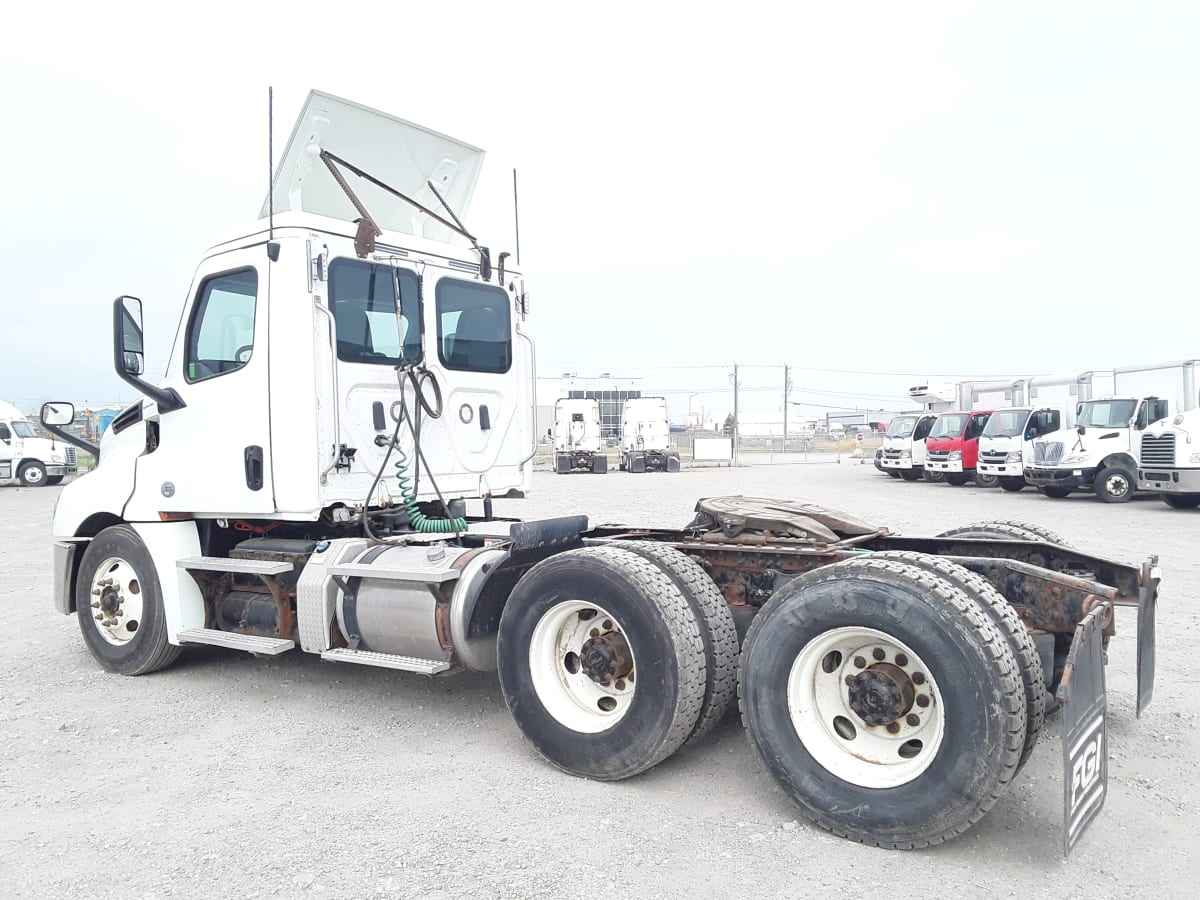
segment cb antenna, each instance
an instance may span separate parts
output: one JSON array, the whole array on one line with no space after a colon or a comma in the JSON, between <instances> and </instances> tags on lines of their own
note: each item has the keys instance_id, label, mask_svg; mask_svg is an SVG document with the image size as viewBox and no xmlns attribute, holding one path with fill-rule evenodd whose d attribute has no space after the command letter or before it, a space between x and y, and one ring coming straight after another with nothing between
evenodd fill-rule
<instances>
[{"instance_id":1,"label":"cb antenna","mask_svg":"<svg viewBox=\"0 0 1200 900\"><path fill-rule=\"evenodd\" d=\"M273 86L269 86L268 91L268 153L269 157L268 164L269 196L269 240L273 240L273 140Z\"/></svg>"},{"instance_id":2,"label":"cb antenna","mask_svg":"<svg viewBox=\"0 0 1200 900\"><path fill-rule=\"evenodd\" d=\"M519 266L520 264L519 221L517 183L517 171L514 167L513 172L514 206L514 212L516 261Z\"/></svg>"}]
</instances>

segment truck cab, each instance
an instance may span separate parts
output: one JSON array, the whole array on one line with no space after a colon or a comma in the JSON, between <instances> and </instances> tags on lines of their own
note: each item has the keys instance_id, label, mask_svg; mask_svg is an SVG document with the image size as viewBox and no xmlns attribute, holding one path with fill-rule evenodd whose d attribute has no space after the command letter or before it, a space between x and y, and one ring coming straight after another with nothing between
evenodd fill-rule
<instances>
[{"instance_id":1,"label":"truck cab","mask_svg":"<svg viewBox=\"0 0 1200 900\"><path fill-rule=\"evenodd\" d=\"M885 433L880 461L883 470L898 473L903 480L914 481L923 477L926 458L926 439L938 415L930 413L911 413L896 416L891 420Z\"/></svg>"},{"instance_id":2,"label":"truck cab","mask_svg":"<svg viewBox=\"0 0 1200 900\"><path fill-rule=\"evenodd\" d=\"M1153 423L1141 434L1137 489L1157 493L1169 507L1180 509L1195 509L1200 506L1200 409L1193 409Z\"/></svg>"},{"instance_id":3,"label":"truck cab","mask_svg":"<svg viewBox=\"0 0 1200 900\"><path fill-rule=\"evenodd\" d=\"M962 485L975 476L978 459L979 439L991 415L991 410L962 410L941 413L933 424L926 442L926 469L942 473L950 485Z\"/></svg>"},{"instance_id":4,"label":"truck cab","mask_svg":"<svg viewBox=\"0 0 1200 900\"><path fill-rule=\"evenodd\" d=\"M1034 461L1024 469L1025 479L1048 497L1060 499L1077 490L1092 491L1105 502L1120 503L1131 499L1137 488L1141 435L1152 423L1174 415L1176 404L1172 398L1152 396L1110 396L1081 402L1077 407L1074 428L1060 429L1034 441Z\"/></svg>"},{"instance_id":5,"label":"truck cab","mask_svg":"<svg viewBox=\"0 0 1200 900\"><path fill-rule=\"evenodd\" d=\"M77 472L77 456L76 449L61 441L41 437L32 421L16 407L4 401L0 401L0 480L17 479L25 487L56 485L61 483L64 478Z\"/></svg>"},{"instance_id":6,"label":"truck cab","mask_svg":"<svg viewBox=\"0 0 1200 900\"><path fill-rule=\"evenodd\" d=\"M670 430L668 412L665 399L661 397L627 398L623 404L620 470L635 473L654 471L678 472L680 468L679 454L670 448Z\"/></svg>"},{"instance_id":7,"label":"truck cab","mask_svg":"<svg viewBox=\"0 0 1200 900\"><path fill-rule=\"evenodd\" d=\"M1020 491L1025 487L1024 468L1033 462L1033 442L1037 437L1059 430L1062 424L1062 411L1050 408L1019 407L995 410L980 435L977 471L981 475L995 477L1005 491Z\"/></svg>"},{"instance_id":8,"label":"truck cab","mask_svg":"<svg viewBox=\"0 0 1200 900\"><path fill-rule=\"evenodd\" d=\"M560 474L582 471L605 475L607 469L607 457L604 453L599 401L591 398L560 398L555 405L554 435L555 445L555 471Z\"/></svg>"}]
</instances>

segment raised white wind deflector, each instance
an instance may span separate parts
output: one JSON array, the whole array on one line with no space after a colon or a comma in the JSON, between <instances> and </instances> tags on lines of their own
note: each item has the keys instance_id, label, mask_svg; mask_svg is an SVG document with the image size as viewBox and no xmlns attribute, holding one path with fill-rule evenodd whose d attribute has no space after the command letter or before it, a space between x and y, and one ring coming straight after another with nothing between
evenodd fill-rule
<instances>
[{"instance_id":1,"label":"raised white wind deflector","mask_svg":"<svg viewBox=\"0 0 1200 900\"><path fill-rule=\"evenodd\" d=\"M351 222L361 216L322 160L319 152L326 150L443 216L446 210L429 186L430 181L458 217L465 218L482 165L484 150L407 121L332 95L312 90L299 116L274 175L273 212L303 211ZM356 195L379 227L449 243L463 240L453 230L406 201L365 180L343 172ZM265 199L259 216L266 219L271 211L272 197Z\"/></svg>"}]
</instances>

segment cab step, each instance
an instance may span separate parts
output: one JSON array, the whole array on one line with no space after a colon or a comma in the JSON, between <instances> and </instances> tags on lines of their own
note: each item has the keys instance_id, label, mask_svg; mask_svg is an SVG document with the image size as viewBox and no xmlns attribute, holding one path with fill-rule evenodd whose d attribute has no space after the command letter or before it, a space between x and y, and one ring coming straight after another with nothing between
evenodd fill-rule
<instances>
[{"instance_id":1,"label":"cab step","mask_svg":"<svg viewBox=\"0 0 1200 900\"><path fill-rule=\"evenodd\" d=\"M448 661L424 659L369 651L358 651L345 648L336 648L323 651L320 657L324 660L353 663L401 670L431 675L446 671L452 666Z\"/></svg>"},{"instance_id":2,"label":"cab step","mask_svg":"<svg viewBox=\"0 0 1200 900\"><path fill-rule=\"evenodd\" d=\"M228 572L228 573L273 576L292 572L294 567L293 563L270 560L242 559L200 556L177 560L177 567L193 571Z\"/></svg>"},{"instance_id":3,"label":"cab step","mask_svg":"<svg viewBox=\"0 0 1200 900\"><path fill-rule=\"evenodd\" d=\"M206 628L191 628L179 632L177 637L181 644L201 644L225 647L260 655L277 655L294 648L296 643L292 640L241 634Z\"/></svg>"}]
</instances>

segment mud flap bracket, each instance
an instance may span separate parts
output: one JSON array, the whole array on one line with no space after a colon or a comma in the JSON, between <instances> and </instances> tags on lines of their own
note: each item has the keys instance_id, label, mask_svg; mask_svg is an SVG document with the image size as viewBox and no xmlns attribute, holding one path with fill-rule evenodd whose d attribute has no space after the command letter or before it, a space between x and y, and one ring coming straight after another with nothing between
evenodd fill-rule
<instances>
[{"instance_id":1,"label":"mud flap bracket","mask_svg":"<svg viewBox=\"0 0 1200 900\"><path fill-rule=\"evenodd\" d=\"M1142 566L1139 581L1139 600L1137 622L1137 712L1138 719L1152 700L1156 660L1155 641L1156 601L1161 572L1157 566L1157 557L1150 557Z\"/></svg>"}]
</instances>

